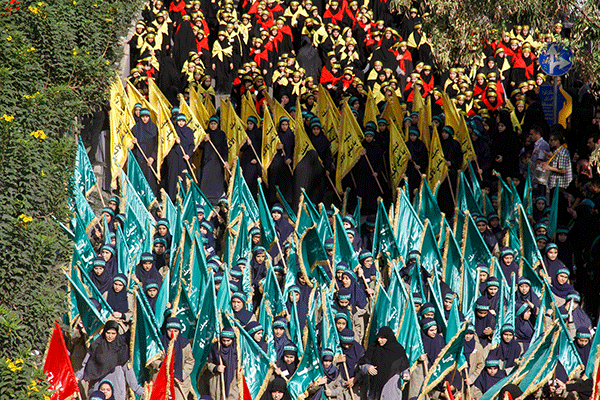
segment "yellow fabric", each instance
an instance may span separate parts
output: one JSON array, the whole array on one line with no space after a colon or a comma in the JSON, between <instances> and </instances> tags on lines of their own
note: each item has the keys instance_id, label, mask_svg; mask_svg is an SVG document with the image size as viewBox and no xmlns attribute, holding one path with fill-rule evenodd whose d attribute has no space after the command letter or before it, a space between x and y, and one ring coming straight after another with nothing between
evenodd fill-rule
<instances>
[{"instance_id":1,"label":"yellow fabric","mask_svg":"<svg viewBox=\"0 0 600 400\"><path fill-rule=\"evenodd\" d=\"M406 171L408 163L410 157L410 153L405 143L404 136L393 121L388 124L390 132L389 156L390 168L390 182L392 186L392 189L398 187Z\"/></svg>"},{"instance_id":2,"label":"yellow fabric","mask_svg":"<svg viewBox=\"0 0 600 400\"><path fill-rule=\"evenodd\" d=\"M427 176L427 180L430 187L434 187L437 183L442 181L446 177L448 170L444 156L436 126L434 125L430 144L431 148L429 152L429 164Z\"/></svg>"},{"instance_id":3,"label":"yellow fabric","mask_svg":"<svg viewBox=\"0 0 600 400\"><path fill-rule=\"evenodd\" d=\"M246 141L248 137L245 129L245 125L237 115L233 106L229 100L223 100L221 108L222 115L221 124L221 128L226 135L227 139L228 155L229 163L231 166L238 155L241 147Z\"/></svg>"},{"instance_id":4,"label":"yellow fabric","mask_svg":"<svg viewBox=\"0 0 600 400\"><path fill-rule=\"evenodd\" d=\"M388 101L381 115L388 123L392 121L396 124L397 127L402 127L403 125L404 114L400 105L400 101L398 97L395 92L392 92L392 96L388 98ZM404 139L407 140L407 138Z\"/></svg>"},{"instance_id":5,"label":"yellow fabric","mask_svg":"<svg viewBox=\"0 0 600 400\"><path fill-rule=\"evenodd\" d=\"M190 99L190 107L192 111L201 125L203 129L207 129L210 116L203 103L201 98L198 93L195 87L191 86L189 91Z\"/></svg>"},{"instance_id":6,"label":"yellow fabric","mask_svg":"<svg viewBox=\"0 0 600 400\"><path fill-rule=\"evenodd\" d=\"M417 43L414 37L414 32L409 35L407 42L407 46L413 48L419 49L421 45L425 44L426 42L426 37L424 31L421 35L421 37L419 43Z\"/></svg>"},{"instance_id":7,"label":"yellow fabric","mask_svg":"<svg viewBox=\"0 0 600 400\"><path fill-rule=\"evenodd\" d=\"M459 114L454 103L450 99L446 93L443 93L443 106L445 113L446 119L445 123L453 128L455 132L456 140L458 140L461 145L463 156L463 161L462 168L463 170L468 167L468 162L474 158L475 153L469 132L463 115Z\"/></svg>"},{"instance_id":8,"label":"yellow fabric","mask_svg":"<svg viewBox=\"0 0 600 400\"><path fill-rule=\"evenodd\" d=\"M293 168L295 169L298 164L306 155L310 150L316 151L306 132L304 128L304 122L301 113L297 112L295 123L295 143L293 159ZM299 98L297 101L297 108L301 107L300 106Z\"/></svg>"},{"instance_id":9,"label":"yellow fabric","mask_svg":"<svg viewBox=\"0 0 600 400\"><path fill-rule=\"evenodd\" d=\"M264 170L263 172L264 182L268 182L267 171L277 151L277 147L281 142L276 128L270 113L266 106L264 109L264 114L262 134L262 138L261 159Z\"/></svg>"},{"instance_id":10,"label":"yellow fabric","mask_svg":"<svg viewBox=\"0 0 600 400\"><path fill-rule=\"evenodd\" d=\"M193 131L194 135L194 148L197 148L202 140L206 134L204 129L199 121L199 116L195 114L194 110L187 104L183 96L184 95L179 94L179 107L180 113L186 115L187 122L187 126Z\"/></svg>"},{"instance_id":11,"label":"yellow fabric","mask_svg":"<svg viewBox=\"0 0 600 400\"><path fill-rule=\"evenodd\" d=\"M321 85L319 85L319 100L317 104L317 115L319 116L322 126L323 131L330 142L331 153L334 154L338 151L339 145L339 137L340 115L328 91Z\"/></svg>"},{"instance_id":12,"label":"yellow fabric","mask_svg":"<svg viewBox=\"0 0 600 400\"><path fill-rule=\"evenodd\" d=\"M131 129L135 124L135 120L133 117L133 106L137 103L141 104L143 108L149 108L151 115L151 120L156 122L157 118L157 112L131 82L127 79L127 92L129 100L130 110L129 116L126 120L128 123L128 125Z\"/></svg>"},{"instance_id":13,"label":"yellow fabric","mask_svg":"<svg viewBox=\"0 0 600 400\"><path fill-rule=\"evenodd\" d=\"M371 121L377 125L377 116L379 113L377 107L377 103L374 94L369 87L367 98L365 109L364 120L364 126L366 126L367 122Z\"/></svg>"},{"instance_id":14,"label":"yellow fabric","mask_svg":"<svg viewBox=\"0 0 600 400\"><path fill-rule=\"evenodd\" d=\"M273 99L270 95L266 94L266 98L268 103L272 109L274 114L274 121L275 125L279 125L280 118L284 116L287 117L290 122L290 127L291 125L291 121L293 121L293 119L290 115L285 109L277 100Z\"/></svg>"},{"instance_id":15,"label":"yellow fabric","mask_svg":"<svg viewBox=\"0 0 600 400\"><path fill-rule=\"evenodd\" d=\"M130 112L127 105L128 101L118 75L111 86L109 119L110 129L110 166L112 179L111 184L111 188L117 188L117 179L120 175L120 172L127 160L128 154L128 150L132 145L133 136L127 122L127 116Z\"/></svg>"},{"instance_id":16,"label":"yellow fabric","mask_svg":"<svg viewBox=\"0 0 600 400\"><path fill-rule=\"evenodd\" d=\"M175 140L177 136L171 119L171 105L152 79L149 79L148 83L149 89L149 95L150 103L157 112L157 120L155 121L158 129L158 142L156 170L160 179L160 171L162 163L175 143Z\"/></svg>"},{"instance_id":17,"label":"yellow fabric","mask_svg":"<svg viewBox=\"0 0 600 400\"><path fill-rule=\"evenodd\" d=\"M419 114L418 125L419 131L421 135L421 138L429 150L430 146L430 133L429 128L431 124L432 118L431 100L431 96L429 96L424 106L421 110Z\"/></svg>"},{"instance_id":18,"label":"yellow fabric","mask_svg":"<svg viewBox=\"0 0 600 400\"><path fill-rule=\"evenodd\" d=\"M362 141L364 137L359 125L346 102L344 102L342 108L340 136L339 148L338 152L336 174L336 186L341 193L343 191L341 181L347 175L359 159L363 150Z\"/></svg>"},{"instance_id":19,"label":"yellow fabric","mask_svg":"<svg viewBox=\"0 0 600 400\"><path fill-rule=\"evenodd\" d=\"M255 107L253 99L251 97L250 91L246 91L242 96L241 109L241 117L243 122L247 125L247 121L248 117L253 116L257 119L257 127L260 127L261 122L261 118Z\"/></svg>"},{"instance_id":20,"label":"yellow fabric","mask_svg":"<svg viewBox=\"0 0 600 400\"><path fill-rule=\"evenodd\" d=\"M223 49L217 40L213 43L212 57L218 57L219 61L223 62L224 61L224 57L231 57L232 55L232 50L233 50L232 46L228 46L227 48Z\"/></svg>"}]
</instances>

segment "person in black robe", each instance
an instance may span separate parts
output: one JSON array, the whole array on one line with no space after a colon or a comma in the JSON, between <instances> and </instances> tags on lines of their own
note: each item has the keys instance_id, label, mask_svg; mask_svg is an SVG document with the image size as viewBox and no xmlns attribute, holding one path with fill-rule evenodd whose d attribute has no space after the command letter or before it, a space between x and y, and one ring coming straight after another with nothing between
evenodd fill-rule
<instances>
[{"instance_id":1,"label":"person in black robe","mask_svg":"<svg viewBox=\"0 0 600 400\"><path fill-rule=\"evenodd\" d=\"M162 56L160 60L160 66L157 84L160 90L171 104L179 104L178 94L182 93L185 83L186 83L182 74L177 68L175 60L169 56Z\"/></svg>"},{"instance_id":2,"label":"person in black robe","mask_svg":"<svg viewBox=\"0 0 600 400\"><path fill-rule=\"evenodd\" d=\"M445 345L444 337L439 333L437 324L434 318L425 317L420 320L421 332L421 336L425 352L422 360L427 362L428 369L430 368L438 357L438 356Z\"/></svg>"},{"instance_id":3,"label":"person in black robe","mask_svg":"<svg viewBox=\"0 0 600 400\"><path fill-rule=\"evenodd\" d=\"M406 378L408 377L409 361L403 346L397 342L396 337L391 328L387 326L384 326L379 329L376 340L370 344L358 364L362 373L369 375L369 379L367 389L367 397L371 399L379 399L384 386L392 376L392 367L394 363L399 362L395 367L396 370L402 371L402 375Z\"/></svg>"},{"instance_id":4,"label":"person in black robe","mask_svg":"<svg viewBox=\"0 0 600 400\"><path fill-rule=\"evenodd\" d=\"M491 146L492 164L492 168L500 173L502 177L516 176L519 171L519 165L520 139L514 130L511 118L510 113L504 110L499 110L499 121L497 125L497 133L493 133Z\"/></svg>"},{"instance_id":5,"label":"person in black robe","mask_svg":"<svg viewBox=\"0 0 600 400\"><path fill-rule=\"evenodd\" d=\"M162 277L154 264L154 258L152 253L146 252L141 255L140 263L136 267L135 274L137 279L142 286L145 286L146 282L151 280L158 279L162 282Z\"/></svg>"},{"instance_id":6,"label":"person in black robe","mask_svg":"<svg viewBox=\"0 0 600 400\"><path fill-rule=\"evenodd\" d=\"M490 313L490 306L481 296L477 301L475 307L475 330L481 344L484 348L491 343L491 341L496 324L496 317Z\"/></svg>"},{"instance_id":7,"label":"person in black robe","mask_svg":"<svg viewBox=\"0 0 600 400\"><path fill-rule=\"evenodd\" d=\"M261 349L267 354L268 352L268 348L267 344L263 338L264 332L264 328L256 321L252 321L247 324L244 328L247 332L254 340Z\"/></svg>"},{"instance_id":8,"label":"person in black robe","mask_svg":"<svg viewBox=\"0 0 600 400\"><path fill-rule=\"evenodd\" d=\"M362 199L361 210L361 214L375 214L377 210L377 198L383 195L380 190L376 180L382 173L384 169L383 163L384 151L379 142L375 137L379 132L376 133L374 129L368 128L365 132L365 138L362 143L364 150L364 156L361 156L351 172L356 183L356 195ZM372 172L369 163L369 162L374 170ZM370 160L367 161L366 157Z\"/></svg>"},{"instance_id":9,"label":"person in black robe","mask_svg":"<svg viewBox=\"0 0 600 400\"><path fill-rule=\"evenodd\" d=\"M296 371L299 362L297 354L297 348L292 344L284 347L283 356L276 362L276 366L274 372L288 381Z\"/></svg>"},{"instance_id":10,"label":"person in black robe","mask_svg":"<svg viewBox=\"0 0 600 400\"><path fill-rule=\"evenodd\" d=\"M409 188L413 189L420 187L421 180L421 176L427 173L428 161L429 154L426 146L422 140L420 140L420 133L417 126L411 126L409 129L409 140L405 143L411 155L411 159L408 164L407 172Z\"/></svg>"},{"instance_id":11,"label":"person in black robe","mask_svg":"<svg viewBox=\"0 0 600 400\"><path fill-rule=\"evenodd\" d=\"M228 39L225 31L220 30L218 33L217 40L213 43L212 56L212 67L213 73L216 79L215 91L221 93L230 94L231 92L232 84L231 73L233 69L233 48Z\"/></svg>"},{"instance_id":12,"label":"person in black robe","mask_svg":"<svg viewBox=\"0 0 600 400\"><path fill-rule=\"evenodd\" d=\"M90 278L95 287L97 288L100 294L104 295L109 289L112 284L112 277L109 273L106 268L106 263L102 257L99 256L94 259L93 263L93 267L90 273Z\"/></svg>"},{"instance_id":13,"label":"person in black robe","mask_svg":"<svg viewBox=\"0 0 600 400\"><path fill-rule=\"evenodd\" d=\"M262 131L258 126L258 122L257 118L253 116L249 116L247 120L247 127L246 132L248 136L248 140L241 146L239 159L245 181L254 198L256 198L258 194L258 184L257 180L261 174L261 161L257 156L261 150L262 142Z\"/></svg>"},{"instance_id":14,"label":"person in black robe","mask_svg":"<svg viewBox=\"0 0 600 400\"><path fill-rule=\"evenodd\" d=\"M495 356L502 362L504 370L511 369L516 365L515 361L521 356L521 348L515 336L515 330L513 326L509 324L504 324L501 329L501 340L499 346L494 351Z\"/></svg>"},{"instance_id":15,"label":"person in black robe","mask_svg":"<svg viewBox=\"0 0 600 400\"><path fill-rule=\"evenodd\" d=\"M517 282L517 291L515 295L515 302L527 303L531 310L533 315L534 319L538 313L540 306L540 300L538 296L531 290L531 284L530 280L525 277L520 277Z\"/></svg>"},{"instance_id":16,"label":"person in black robe","mask_svg":"<svg viewBox=\"0 0 600 400\"><path fill-rule=\"evenodd\" d=\"M458 176L458 172L462 166L463 158L462 149L460 143L454 139L454 129L449 126L443 126L440 136L442 149L448 170L448 178L442 184L438 193L438 202L442 212L444 212L448 215L453 215L454 211L454 203L452 199L452 193L457 193L456 183Z\"/></svg>"},{"instance_id":17,"label":"person in black robe","mask_svg":"<svg viewBox=\"0 0 600 400\"><path fill-rule=\"evenodd\" d=\"M329 141L322 130L321 122L317 116L311 120L310 130L308 136L319 157L311 163L312 181L304 187L309 198L316 204L321 203L325 197L325 192L329 185L327 176L331 176L333 169L332 156Z\"/></svg>"},{"instance_id":18,"label":"person in black robe","mask_svg":"<svg viewBox=\"0 0 600 400\"><path fill-rule=\"evenodd\" d=\"M515 337L524 352L528 349L535 330L535 317L532 312L532 310L528 303L517 301L515 305Z\"/></svg>"},{"instance_id":19,"label":"person in black robe","mask_svg":"<svg viewBox=\"0 0 600 400\"><path fill-rule=\"evenodd\" d=\"M338 360L338 368L341 374L342 380L348 385L352 386L356 383L355 380L356 367L365 353L365 351L361 344L360 344L354 340L354 332L350 329L346 328L339 333L339 338L343 354Z\"/></svg>"},{"instance_id":20,"label":"person in black robe","mask_svg":"<svg viewBox=\"0 0 600 400\"><path fill-rule=\"evenodd\" d=\"M144 288L145 295L152 312L156 312L156 304L158 299L158 295L162 282L157 279L150 279L145 282Z\"/></svg>"},{"instance_id":21,"label":"person in black robe","mask_svg":"<svg viewBox=\"0 0 600 400\"><path fill-rule=\"evenodd\" d=\"M247 297L244 292L236 292L231 295L231 300L232 308L234 313L234 317L238 320L243 327L244 327L251 321L254 316L250 311L246 309L246 305Z\"/></svg>"},{"instance_id":22,"label":"person in black robe","mask_svg":"<svg viewBox=\"0 0 600 400\"><path fill-rule=\"evenodd\" d=\"M492 158L490 148L490 144L487 138L483 137L481 132L478 128L474 121L469 121L467 125L471 138L474 151L478 161L472 163L474 169L483 180L490 180L492 173Z\"/></svg>"},{"instance_id":23,"label":"person in black robe","mask_svg":"<svg viewBox=\"0 0 600 400\"><path fill-rule=\"evenodd\" d=\"M173 36L173 57L177 71L181 71L185 62L187 61L189 52L197 50L196 39L193 30L193 26L189 19L187 20L182 20L175 29Z\"/></svg>"},{"instance_id":24,"label":"person in black robe","mask_svg":"<svg viewBox=\"0 0 600 400\"><path fill-rule=\"evenodd\" d=\"M268 385L265 391L260 400L292 400L289 392L287 387L286 380L278 376L276 376Z\"/></svg>"},{"instance_id":25,"label":"person in black robe","mask_svg":"<svg viewBox=\"0 0 600 400\"><path fill-rule=\"evenodd\" d=\"M127 285L127 278L123 273L119 273L113 277L113 286L108 290L107 297L107 301L113 311L112 315L114 318L122 321L126 319L126 315L129 311L129 305L127 295L127 291L125 288Z\"/></svg>"},{"instance_id":26,"label":"person in black robe","mask_svg":"<svg viewBox=\"0 0 600 400\"><path fill-rule=\"evenodd\" d=\"M176 203L178 177L183 177L183 171L190 169L188 165L194 151L194 132L186 125L186 116L181 113L177 115L175 129L177 136L175 143L167 156L168 177L167 182L168 188L167 192L172 201Z\"/></svg>"},{"instance_id":27,"label":"person in black robe","mask_svg":"<svg viewBox=\"0 0 600 400\"><path fill-rule=\"evenodd\" d=\"M212 204L216 204L223 195L225 190L224 167L229 169L227 139L225 133L219 128L219 120L215 115L209 119L209 125L204 139L200 145L203 150L202 158L198 176L200 184L200 189Z\"/></svg>"},{"instance_id":28,"label":"person in black robe","mask_svg":"<svg viewBox=\"0 0 600 400\"><path fill-rule=\"evenodd\" d=\"M485 393L493 386L506 376L506 373L502 370L499 367L500 362L494 354L490 354L485 362L485 369L481 373L474 383L474 387L478 389L481 393Z\"/></svg>"},{"instance_id":29,"label":"person in black robe","mask_svg":"<svg viewBox=\"0 0 600 400\"><path fill-rule=\"evenodd\" d=\"M501 250L500 266L508 283L511 282L513 273L516 278L519 274L519 267L514 260L514 252L512 248L506 247Z\"/></svg>"},{"instance_id":30,"label":"person in black robe","mask_svg":"<svg viewBox=\"0 0 600 400\"><path fill-rule=\"evenodd\" d=\"M214 367L211 372L216 375L221 373L225 381L225 395L228 396L230 388L236 374L238 363L237 347L235 337L235 333L231 327L228 327L221 330L220 341L213 344L209 353L207 362Z\"/></svg>"},{"instance_id":31,"label":"person in black robe","mask_svg":"<svg viewBox=\"0 0 600 400\"><path fill-rule=\"evenodd\" d=\"M276 186L278 186L283 196L288 203L292 204L293 187L292 166L295 144L294 134L289 127L289 121L288 117L282 116L279 121L278 135L281 142L277 147L277 151L268 170L269 183L270 203L277 201L276 190Z\"/></svg>"},{"instance_id":32,"label":"person in black robe","mask_svg":"<svg viewBox=\"0 0 600 400\"><path fill-rule=\"evenodd\" d=\"M150 112L147 108L143 108L140 112L140 121L135 124L132 129L133 139L133 143L138 145L133 148L133 153L137 161L144 176L148 182L152 190L157 197L158 193L158 187L152 167L156 171L156 162L158 143L158 128L150 119Z\"/></svg>"},{"instance_id":33,"label":"person in black robe","mask_svg":"<svg viewBox=\"0 0 600 400\"><path fill-rule=\"evenodd\" d=\"M273 323L273 340L277 359L281 359L283 355L284 349L285 347L293 344L287 335L286 331L287 327L287 322L286 318L281 316L282 317L276 317Z\"/></svg>"}]
</instances>

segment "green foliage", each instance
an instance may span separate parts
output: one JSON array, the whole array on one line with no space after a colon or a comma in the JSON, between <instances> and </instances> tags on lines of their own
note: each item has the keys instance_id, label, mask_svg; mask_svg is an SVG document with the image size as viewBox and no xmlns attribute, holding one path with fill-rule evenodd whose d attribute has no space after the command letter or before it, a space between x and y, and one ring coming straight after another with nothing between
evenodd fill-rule
<instances>
[{"instance_id":1,"label":"green foliage","mask_svg":"<svg viewBox=\"0 0 600 400\"><path fill-rule=\"evenodd\" d=\"M43 354L55 318L60 320L66 308L66 284L60 268L71 260L72 244L51 216L65 223L73 217L69 205L76 146L73 138L79 128L78 121L94 107L107 101L108 86L122 57L122 41L134 16L141 7L141 0L40 0L0 0L0 89L0 217L0 344L0 398L44 398L45 390L41 373L41 358L32 354ZM36 382L36 390L32 388L32 381Z\"/></svg>"}]
</instances>

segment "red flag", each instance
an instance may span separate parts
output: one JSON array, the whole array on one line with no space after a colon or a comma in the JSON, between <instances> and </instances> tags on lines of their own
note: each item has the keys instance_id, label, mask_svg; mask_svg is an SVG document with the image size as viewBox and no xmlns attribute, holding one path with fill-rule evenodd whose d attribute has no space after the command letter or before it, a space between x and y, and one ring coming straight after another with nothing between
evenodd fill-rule
<instances>
[{"instance_id":1,"label":"red flag","mask_svg":"<svg viewBox=\"0 0 600 400\"><path fill-rule=\"evenodd\" d=\"M45 357L44 370L46 374L47 378L51 385L50 390L53 391L52 400L63 400L75 398L79 392L79 389L63 336L59 324L55 320L55 325Z\"/></svg>"},{"instance_id":2,"label":"red flag","mask_svg":"<svg viewBox=\"0 0 600 400\"><path fill-rule=\"evenodd\" d=\"M243 387L243 393L239 395L239 400L252 400L252 398L244 376L242 373Z\"/></svg>"},{"instance_id":3,"label":"red flag","mask_svg":"<svg viewBox=\"0 0 600 400\"><path fill-rule=\"evenodd\" d=\"M445 381L445 384L447 392L447 398L450 400L454 400L454 397L452 392L450 383L447 381Z\"/></svg>"},{"instance_id":4,"label":"red flag","mask_svg":"<svg viewBox=\"0 0 600 400\"><path fill-rule=\"evenodd\" d=\"M154 381L150 400L171 400L175 399L174 384L174 362L173 351L175 340L170 341L166 357L161 366L155 381Z\"/></svg>"}]
</instances>

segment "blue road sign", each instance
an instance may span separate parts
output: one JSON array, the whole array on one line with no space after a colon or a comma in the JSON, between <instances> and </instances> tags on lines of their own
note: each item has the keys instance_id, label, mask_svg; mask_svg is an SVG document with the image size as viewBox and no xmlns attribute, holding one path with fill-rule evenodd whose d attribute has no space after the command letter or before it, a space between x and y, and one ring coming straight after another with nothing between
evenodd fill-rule
<instances>
[{"instance_id":1,"label":"blue road sign","mask_svg":"<svg viewBox=\"0 0 600 400\"><path fill-rule=\"evenodd\" d=\"M540 66L543 72L551 76L561 76L567 73L572 66L572 60L573 54L571 48L555 42L550 44L540 52L539 58Z\"/></svg>"}]
</instances>

